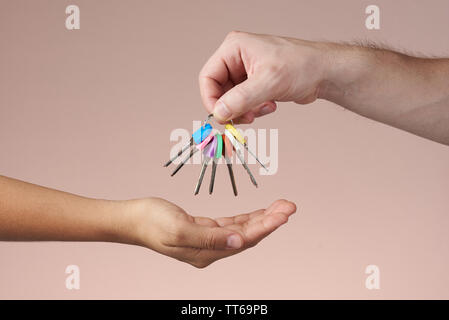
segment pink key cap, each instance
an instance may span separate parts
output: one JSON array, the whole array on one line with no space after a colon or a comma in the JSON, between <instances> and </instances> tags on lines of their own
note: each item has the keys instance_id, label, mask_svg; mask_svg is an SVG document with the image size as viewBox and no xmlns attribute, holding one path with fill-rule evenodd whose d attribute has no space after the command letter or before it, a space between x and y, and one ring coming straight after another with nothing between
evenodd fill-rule
<instances>
[{"instance_id":1,"label":"pink key cap","mask_svg":"<svg viewBox=\"0 0 449 320\"><path fill-rule=\"evenodd\" d=\"M208 143L215 137L215 136L216 135L211 132L208 137L201 142L201 143L196 146L199 150L203 150Z\"/></svg>"}]
</instances>

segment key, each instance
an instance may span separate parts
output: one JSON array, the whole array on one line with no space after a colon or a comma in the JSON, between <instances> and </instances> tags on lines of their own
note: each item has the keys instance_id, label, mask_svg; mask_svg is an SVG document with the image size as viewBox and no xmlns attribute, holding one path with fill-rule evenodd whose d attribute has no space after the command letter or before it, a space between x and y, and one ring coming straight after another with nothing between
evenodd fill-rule
<instances>
[{"instance_id":1,"label":"key","mask_svg":"<svg viewBox=\"0 0 449 320\"><path fill-rule=\"evenodd\" d=\"M244 138L236 128L231 124L226 124L225 127L235 138L239 143L243 145L248 152L249 153L250 153L263 168L268 171L264 164L262 164L260 160L257 157L248 147L248 145Z\"/></svg>"},{"instance_id":2,"label":"key","mask_svg":"<svg viewBox=\"0 0 449 320\"><path fill-rule=\"evenodd\" d=\"M169 166L172 162L180 156L188 149L192 147L194 142L197 144L201 143L211 132L212 131L212 127L210 124L206 123L203 125L197 130L193 133L189 143L182 147L180 151L167 162L164 166L165 167ZM206 121L210 120L208 118Z\"/></svg>"},{"instance_id":3,"label":"key","mask_svg":"<svg viewBox=\"0 0 449 320\"><path fill-rule=\"evenodd\" d=\"M233 190L235 196L239 195L238 194L235 182L235 180L232 167L231 159L232 157L233 147L229 140L226 136L225 134L222 134L223 143L224 145L223 150L223 154L228 170Z\"/></svg>"},{"instance_id":4,"label":"key","mask_svg":"<svg viewBox=\"0 0 449 320\"><path fill-rule=\"evenodd\" d=\"M202 150L204 149L209 142L213 139L214 135L211 133L210 132L209 136L196 146L196 148L191 149L190 154L183 160L181 162L175 169L172 173L171 176L174 176L184 165L197 151Z\"/></svg>"},{"instance_id":5,"label":"key","mask_svg":"<svg viewBox=\"0 0 449 320\"><path fill-rule=\"evenodd\" d=\"M205 171L209 162L214 156L216 151L217 143L217 139L215 136L211 136L213 137L209 144L208 145L203 151L204 159L202 163L202 167L198 181L196 186L195 189L194 195L198 194L204 177Z\"/></svg>"},{"instance_id":6,"label":"key","mask_svg":"<svg viewBox=\"0 0 449 320\"><path fill-rule=\"evenodd\" d=\"M217 140L217 145L214 158L213 157L212 169L211 178L209 188L209 194L213 194L214 183L217 165L218 159L222 156L223 144L223 140L221 134L216 134L215 136Z\"/></svg>"},{"instance_id":7,"label":"key","mask_svg":"<svg viewBox=\"0 0 449 320\"><path fill-rule=\"evenodd\" d=\"M234 137L232 133L226 129L225 130L225 134L235 149L236 153L237 156L245 169L250 177L252 183L257 187L258 187L257 183L246 163L243 156L243 151L240 144L237 141Z\"/></svg>"}]
</instances>

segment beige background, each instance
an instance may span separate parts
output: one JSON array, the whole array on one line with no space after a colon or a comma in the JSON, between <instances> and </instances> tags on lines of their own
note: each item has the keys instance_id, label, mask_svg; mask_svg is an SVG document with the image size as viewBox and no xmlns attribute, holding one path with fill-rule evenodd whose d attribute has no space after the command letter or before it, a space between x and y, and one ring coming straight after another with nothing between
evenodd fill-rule
<instances>
[{"instance_id":1,"label":"beige background","mask_svg":"<svg viewBox=\"0 0 449 320\"><path fill-rule=\"evenodd\" d=\"M253 128L279 128L279 172L273 176L256 176L261 188L254 189L242 168L235 168L240 196L234 200L225 168L219 168L214 197L204 192L195 198L191 193L200 167L189 166L173 179L161 165L166 159L171 146L169 135L173 128L191 129L192 120L202 120L206 114L200 103L197 75L202 65L228 32L234 29L312 39L337 40L371 39L413 52L449 56L449 1L443 1L195 1L42 1L0 0L0 174L90 197L118 199L158 195L173 201L192 213L215 217L264 207L277 198L286 198L298 203L299 212L290 222L253 249L200 270L139 247L100 243L0 243L0 298L225 298L297 299L305 298L449 298L449 148L363 118L323 100L304 108L290 103L280 104L278 112L256 122ZM367 31L364 25L365 6L377 3L381 9L381 31ZM65 30L65 6L76 3L81 8L81 31ZM65 266L76 263L81 269L81 291L65 290ZM381 273L381 290L365 289L365 267L369 264L379 265Z\"/></svg>"}]
</instances>

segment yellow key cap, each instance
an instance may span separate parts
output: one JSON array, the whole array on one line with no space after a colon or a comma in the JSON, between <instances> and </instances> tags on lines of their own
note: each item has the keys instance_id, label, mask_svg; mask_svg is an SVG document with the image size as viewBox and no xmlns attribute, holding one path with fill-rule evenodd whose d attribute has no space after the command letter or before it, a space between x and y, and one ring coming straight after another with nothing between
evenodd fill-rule
<instances>
[{"instance_id":1,"label":"yellow key cap","mask_svg":"<svg viewBox=\"0 0 449 320\"><path fill-rule=\"evenodd\" d=\"M236 128L231 124L226 124L225 126L225 130L226 129L243 145L245 145L246 142L244 138Z\"/></svg>"},{"instance_id":2,"label":"yellow key cap","mask_svg":"<svg viewBox=\"0 0 449 320\"><path fill-rule=\"evenodd\" d=\"M263 168L268 171L264 164L261 163L261 162L254 153L250 151L246 142L244 138L240 132L231 124L226 124L225 127L225 129L229 131L235 138L238 142L242 144L248 152L249 153L252 155Z\"/></svg>"}]
</instances>

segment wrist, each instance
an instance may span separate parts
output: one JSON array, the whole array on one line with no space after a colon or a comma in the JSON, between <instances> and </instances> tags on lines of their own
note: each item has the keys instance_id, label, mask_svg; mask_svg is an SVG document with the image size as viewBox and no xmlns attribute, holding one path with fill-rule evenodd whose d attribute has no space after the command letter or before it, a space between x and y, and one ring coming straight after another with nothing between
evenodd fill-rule
<instances>
[{"instance_id":1,"label":"wrist","mask_svg":"<svg viewBox=\"0 0 449 320\"><path fill-rule=\"evenodd\" d=\"M356 87L365 76L370 73L373 66L374 55L372 51L362 47L330 43L325 43L322 47L323 53L323 63L324 67L323 78L320 84L318 98L325 99L331 101L338 101L343 96L350 94L352 88Z\"/></svg>"},{"instance_id":2,"label":"wrist","mask_svg":"<svg viewBox=\"0 0 449 320\"><path fill-rule=\"evenodd\" d=\"M126 244L138 244L138 239L136 231L137 229L137 224L133 208L133 200L120 201L112 200L95 200L99 208L101 224L102 226L102 233L103 241L114 242Z\"/></svg>"},{"instance_id":3,"label":"wrist","mask_svg":"<svg viewBox=\"0 0 449 320\"><path fill-rule=\"evenodd\" d=\"M159 237L160 231L154 209L155 205L155 198L145 198L141 199L135 199L120 201L118 201L116 206L117 216L115 220L115 233L118 237L120 243L132 244L146 247L154 250L158 248L157 238Z\"/></svg>"}]
</instances>

